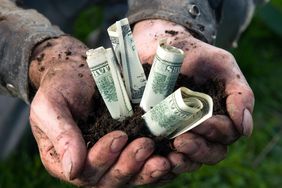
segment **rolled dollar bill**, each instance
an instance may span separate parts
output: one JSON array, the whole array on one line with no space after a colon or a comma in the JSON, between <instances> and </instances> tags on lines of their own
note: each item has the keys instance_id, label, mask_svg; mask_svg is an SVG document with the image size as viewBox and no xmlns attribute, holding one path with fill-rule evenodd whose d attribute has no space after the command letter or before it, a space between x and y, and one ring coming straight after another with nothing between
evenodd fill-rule
<instances>
[{"instance_id":1,"label":"rolled dollar bill","mask_svg":"<svg viewBox=\"0 0 282 188\"><path fill-rule=\"evenodd\" d=\"M182 50L166 44L166 39L162 39L159 43L155 58L152 66L144 93L141 101L140 106L146 112L152 108L159 103L169 95L171 94L175 86L178 77L180 72L184 57L184 53Z\"/></svg>"},{"instance_id":2,"label":"rolled dollar bill","mask_svg":"<svg viewBox=\"0 0 282 188\"><path fill-rule=\"evenodd\" d=\"M102 47L92 50L87 51L87 62L98 89L113 119L116 119L122 121L124 118L129 117L133 114L132 108L129 102L129 99L126 92L122 91L122 86L123 82L120 83L118 79L118 71L114 70L111 70L111 68L114 69L113 63L113 53L108 52Z\"/></svg>"},{"instance_id":3,"label":"rolled dollar bill","mask_svg":"<svg viewBox=\"0 0 282 188\"><path fill-rule=\"evenodd\" d=\"M111 48L107 48L109 49L106 49L106 56L108 64L110 68L111 73L114 83L116 91L120 109L121 118L118 119L122 120L127 117L129 117L133 115L133 110L128 96L125 88L124 83L121 76L119 66L118 66L113 52Z\"/></svg>"},{"instance_id":4,"label":"rolled dollar bill","mask_svg":"<svg viewBox=\"0 0 282 188\"><path fill-rule=\"evenodd\" d=\"M133 38L131 29L127 18L118 21L108 29L108 32L116 55L119 62L122 67L123 76L127 92L130 99L133 103L140 103L145 88L146 82L146 77L138 55ZM116 39L118 35L118 40Z\"/></svg>"},{"instance_id":5,"label":"rolled dollar bill","mask_svg":"<svg viewBox=\"0 0 282 188\"><path fill-rule=\"evenodd\" d=\"M119 35L117 29L116 24L114 24L108 28L107 31L110 38L110 40L112 44L113 49L115 53L117 60L120 66L122 66L121 63L121 55L119 41Z\"/></svg>"},{"instance_id":6,"label":"rolled dollar bill","mask_svg":"<svg viewBox=\"0 0 282 188\"><path fill-rule=\"evenodd\" d=\"M142 117L151 133L156 136L162 136L170 138L173 138L190 130L198 125L212 116L213 106L213 102L211 97L203 93L196 92L192 91L185 87L181 87L172 94L165 99L143 115Z\"/></svg>"}]
</instances>

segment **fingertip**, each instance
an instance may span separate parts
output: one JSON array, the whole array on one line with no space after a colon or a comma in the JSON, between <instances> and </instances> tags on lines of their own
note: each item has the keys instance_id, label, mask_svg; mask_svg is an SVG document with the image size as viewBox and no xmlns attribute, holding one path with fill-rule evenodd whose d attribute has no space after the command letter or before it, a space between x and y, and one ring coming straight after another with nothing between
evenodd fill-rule
<instances>
[{"instance_id":1,"label":"fingertip","mask_svg":"<svg viewBox=\"0 0 282 188\"><path fill-rule=\"evenodd\" d=\"M132 179L130 183L134 185L143 185L155 182L167 174L168 174L171 168L170 162L165 158L160 156L154 156L147 160L139 174Z\"/></svg>"},{"instance_id":2,"label":"fingertip","mask_svg":"<svg viewBox=\"0 0 282 188\"><path fill-rule=\"evenodd\" d=\"M74 151L67 150L64 155L63 158L62 164L63 166L64 175L65 175L67 179L72 180L78 177L84 166L86 158L87 150L85 145L81 145L81 146L80 150Z\"/></svg>"},{"instance_id":3,"label":"fingertip","mask_svg":"<svg viewBox=\"0 0 282 188\"><path fill-rule=\"evenodd\" d=\"M87 152L86 146L83 137L82 139L82 135L77 132L66 132L63 136L63 137L59 139L57 144L56 145L57 148L59 148L55 150L60 153L57 154L61 157L61 162L62 168L64 175L67 180L72 180L78 177L85 163L86 156Z\"/></svg>"},{"instance_id":4,"label":"fingertip","mask_svg":"<svg viewBox=\"0 0 282 188\"><path fill-rule=\"evenodd\" d=\"M127 134L125 132L121 131L113 131L109 133L100 138L90 150L90 155L91 157L92 153L96 156L97 151L99 151L105 153L111 153L115 154L120 152L125 146L127 144L128 138Z\"/></svg>"},{"instance_id":5,"label":"fingertip","mask_svg":"<svg viewBox=\"0 0 282 188\"><path fill-rule=\"evenodd\" d=\"M151 163L150 161L152 168L158 169L160 171L169 171L171 169L171 165L169 161L165 158L160 156L156 156L151 159L152 160Z\"/></svg>"},{"instance_id":6,"label":"fingertip","mask_svg":"<svg viewBox=\"0 0 282 188\"><path fill-rule=\"evenodd\" d=\"M226 92L228 96L226 100L227 110L229 115L233 122L236 127L237 131L242 135L243 135L247 136L251 134L252 130L252 126L243 127L244 122L251 125L252 123L250 122L252 118L251 115L252 111L253 111L255 99L254 100L254 95L252 91L249 87L249 86L244 83L239 82L231 82L227 84ZM245 112L246 108L248 112ZM246 119L245 117L246 114Z\"/></svg>"},{"instance_id":7,"label":"fingertip","mask_svg":"<svg viewBox=\"0 0 282 188\"><path fill-rule=\"evenodd\" d=\"M155 144L153 140L152 140L148 138L144 137L142 138L137 139L131 144L136 146L135 156L135 160L139 162L142 162L146 160L153 153L155 148Z\"/></svg>"}]
</instances>

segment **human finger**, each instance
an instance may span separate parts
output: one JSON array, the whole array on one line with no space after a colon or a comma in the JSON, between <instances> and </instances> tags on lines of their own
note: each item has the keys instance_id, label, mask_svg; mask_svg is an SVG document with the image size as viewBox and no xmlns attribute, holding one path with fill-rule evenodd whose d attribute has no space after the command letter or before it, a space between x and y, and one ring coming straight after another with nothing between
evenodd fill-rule
<instances>
[{"instance_id":1,"label":"human finger","mask_svg":"<svg viewBox=\"0 0 282 188\"><path fill-rule=\"evenodd\" d=\"M61 179L63 180L67 179L66 178L63 173L62 168L61 162L59 156L56 151L52 143L44 132L37 127L35 123L31 121L31 126L34 137L37 143L41 160L43 164L46 169L51 175Z\"/></svg>"},{"instance_id":2,"label":"human finger","mask_svg":"<svg viewBox=\"0 0 282 188\"><path fill-rule=\"evenodd\" d=\"M115 164L102 178L98 183L98 187L120 187L128 183L130 179L138 173L142 167L145 162L153 152L154 150L154 143L151 139L147 138L139 138L130 143L123 151L120 156L118 160Z\"/></svg>"},{"instance_id":3,"label":"human finger","mask_svg":"<svg viewBox=\"0 0 282 188\"><path fill-rule=\"evenodd\" d=\"M210 142L198 135L189 132L181 135L175 138L173 145L175 147L176 151L185 154L187 157L195 162L206 164L215 164L224 159L226 155L227 151L227 146L216 143L214 143Z\"/></svg>"},{"instance_id":4,"label":"human finger","mask_svg":"<svg viewBox=\"0 0 282 188\"><path fill-rule=\"evenodd\" d=\"M109 133L98 140L95 144L90 150L86 159L86 163L85 166L86 166L81 175L80 179L87 183L88 187L90 185L95 185L98 181L111 166L118 158L120 154L120 153L125 146L127 142L128 138L126 134L124 132L120 131L114 131L110 133Z\"/></svg>"},{"instance_id":5,"label":"human finger","mask_svg":"<svg viewBox=\"0 0 282 188\"><path fill-rule=\"evenodd\" d=\"M71 180L75 178L80 172L84 164L86 155L86 147L80 130L77 126L72 117L71 113L66 104L63 96L59 95L54 96L45 94L39 89L31 105L30 119L50 140L55 150L59 157L64 176L67 180ZM53 163L46 163L48 169L52 170ZM60 176L59 174L56 175Z\"/></svg>"},{"instance_id":6,"label":"human finger","mask_svg":"<svg viewBox=\"0 0 282 188\"><path fill-rule=\"evenodd\" d=\"M227 96L226 103L227 110L230 117L234 123L237 129L242 135L249 136L251 135L253 128L253 124L252 113L254 105L254 95L252 91L248 85L243 82L242 82L238 79L244 79L238 76L238 78L234 80L228 80L226 84L226 92Z\"/></svg>"},{"instance_id":7,"label":"human finger","mask_svg":"<svg viewBox=\"0 0 282 188\"><path fill-rule=\"evenodd\" d=\"M175 174L181 174L187 172L192 172L200 168L201 167L201 163L195 162L191 160L186 156L182 153L175 152L171 152L168 156L168 158L171 164L172 168L172 172Z\"/></svg>"},{"instance_id":8,"label":"human finger","mask_svg":"<svg viewBox=\"0 0 282 188\"><path fill-rule=\"evenodd\" d=\"M215 142L227 145L232 143L236 141L240 136L239 132L238 131L235 127L231 119L224 115L215 115L210 118L204 122L200 125L192 129L191 132L195 133L204 137L208 140L212 142Z\"/></svg>"},{"instance_id":9,"label":"human finger","mask_svg":"<svg viewBox=\"0 0 282 188\"><path fill-rule=\"evenodd\" d=\"M157 156L153 156L145 163L142 169L130 182L131 184L136 185L142 185L149 184L155 182L168 173L170 169L170 163L165 157Z\"/></svg>"}]
</instances>

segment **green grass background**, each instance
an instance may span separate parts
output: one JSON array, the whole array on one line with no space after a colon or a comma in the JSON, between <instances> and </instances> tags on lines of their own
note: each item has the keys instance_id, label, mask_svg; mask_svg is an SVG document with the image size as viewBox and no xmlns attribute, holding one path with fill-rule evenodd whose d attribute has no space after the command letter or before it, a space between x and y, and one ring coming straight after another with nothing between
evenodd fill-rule
<instances>
[{"instance_id":1,"label":"green grass background","mask_svg":"<svg viewBox=\"0 0 282 188\"><path fill-rule=\"evenodd\" d=\"M249 138L243 138L231 146L227 157L224 161L214 166L204 166L196 172L189 174L184 174L180 176L172 182L163 187L167 188L202 187L217 187L221 188L236 187L254 187L259 188L278 187L282 187L282 141L281 137L282 133L282 72L282 4L281 0L272 0L268 6L258 9L254 19L249 27L240 40L238 48L231 51L236 58L242 70L254 92L256 97L256 102L254 114L254 130L253 135ZM51 177L45 170L42 165L37 152L32 149L35 142L30 140L28 135L23 140L17 151L8 159L0 163L0 188L21 187L29 188L46 187L55 187L60 188L73 187ZM79 38L84 39L86 34L99 23L99 19L90 23L86 23L83 21L92 16L94 11L101 11L96 7L81 14L80 18L75 22L75 33Z\"/></svg>"}]
</instances>

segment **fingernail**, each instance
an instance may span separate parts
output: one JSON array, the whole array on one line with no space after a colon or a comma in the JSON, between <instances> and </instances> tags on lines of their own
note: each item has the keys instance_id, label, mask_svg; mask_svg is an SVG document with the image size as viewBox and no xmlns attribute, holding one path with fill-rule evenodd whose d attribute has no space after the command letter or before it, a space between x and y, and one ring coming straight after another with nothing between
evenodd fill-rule
<instances>
[{"instance_id":1,"label":"fingernail","mask_svg":"<svg viewBox=\"0 0 282 188\"><path fill-rule=\"evenodd\" d=\"M111 144L111 152L114 153L120 152L123 148L127 142L128 138L126 134L122 135L116 138L114 138Z\"/></svg>"},{"instance_id":2,"label":"fingernail","mask_svg":"<svg viewBox=\"0 0 282 188\"><path fill-rule=\"evenodd\" d=\"M71 180L71 176L72 164L73 166L72 162L70 152L67 150L64 154L62 162L63 172L65 176L68 179L66 180Z\"/></svg>"},{"instance_id":3,"label":"fingernail","mask_svg":"<svg viewBox=\"0 0 282 188\"><path fill-rule=\"evenodd\" d=\"M152 172L150 176L153 178L157 178L163 175L164 173L164 171L161 171L157 170L153 172Z\"/></svg>"},{"instance_id":4,"label":"fingernail","mask_svg":"<svg viewBox=\"0 0 282 188\"><path fill-rule=\"evenodd\" d=\"M177 149L179 151L189 155L195 153L197 150L199 146L198 145L194 139L194 141L192 140L187 140L183 141Z\"/></svg>"},{"instance_id":5,"label":"fingernail","mask_svg":"<svg viewBox=\"0 0 282 188\"><path fill-rule=\"evenodd\" d=\"M245 109L244 112L242 124L243 131L243 135L248 137L251 136L253 128L253 121L252 116L249 110L247 109Z\"/></svg>"},{"instance_id":6,"label":"fingernail","mask_svg":"<svg viewBox=\"0 0 282 188\"><path fill-rule=\"evenodd\" d=\"M146 160L153 152L154 151L154 147L153 142L149 144L148 145L141 148L137 150L136 154L135 155L135 160L139 162Z\"/></svg>"}]
</instances>

